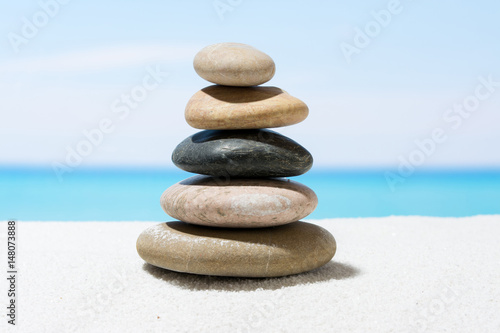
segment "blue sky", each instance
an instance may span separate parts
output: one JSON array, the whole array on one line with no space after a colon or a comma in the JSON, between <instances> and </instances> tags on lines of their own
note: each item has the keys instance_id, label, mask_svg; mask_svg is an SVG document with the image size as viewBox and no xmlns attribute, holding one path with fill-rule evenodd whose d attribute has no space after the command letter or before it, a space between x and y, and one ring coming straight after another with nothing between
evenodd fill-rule
<instances>
[{"instance_id":1,"label":"blue sky","mask_svg":"<svg viewBox=\"0 0 500 333\"><path fill-rule=\"evenodd\" d=\"M212 1L67 1L46 0L5 2L0 5L0 87L2 105L0 116L0 165L20 164L46 166L66 162L69 152L85 146L89 151L75 165L82 166L122 165L171 166L170 153L181 140L197 131L185 123L183 113L188 99L198 90L210 84L197 76L192 67L192 60L197 51L209 44L229 41L251 44L274 58L277 68L276 75L267 85L278 86L306 102L310 108L310 117L302 123L277 130L299 142L312 152L317 167L398 168L404 159L416 162L423 168L500 167L500 87L493 84L500 81L500 3L493 1L344 1ZM154 70L164 73L154 90L147 91L147 96L124 114L115 112L118 105L123 107L122 96L129 94ZM87 139L84 133L94 133L104 119L109 120L113 129L99 137L90 148L81 143ZM348 44L355 47L360 30L370 41L347 60L340 46ZM453 108L463 103L475 103L472 111L459 114ZM32 36L26 36L26 24L40 25ZM432 143L434 132L440 128L445 139ZM385 18L384 24L376 22L376 15Z\"/></svg>"}]
</instances>

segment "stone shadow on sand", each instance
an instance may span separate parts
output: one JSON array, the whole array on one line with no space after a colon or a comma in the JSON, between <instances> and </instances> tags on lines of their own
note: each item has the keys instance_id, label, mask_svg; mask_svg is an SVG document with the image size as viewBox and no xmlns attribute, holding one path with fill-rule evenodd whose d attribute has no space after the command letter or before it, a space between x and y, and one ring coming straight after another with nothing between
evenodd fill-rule
<instances>
[{"instance_id":1,"label":"stone shadow on sand","mask_svg":"<svg viewBox=\"0 0 500 333\"><path fill-rule=\"evenodd\" d=\"M331 280L342 280L352 278L362 273L358 268L348 264L331 261L323 266L314 270L304 273L282 277L266 278L250 278L228 277L210 276L182 273L156 267L145 262L142 269L156 278L163 280L169 284L182 288L192 290L207 290L230 291L236 292L241 291L254 291L258 289L272 290L276 290L281 288L321 282L325 282Z\"/></svg>"}]
</instances>

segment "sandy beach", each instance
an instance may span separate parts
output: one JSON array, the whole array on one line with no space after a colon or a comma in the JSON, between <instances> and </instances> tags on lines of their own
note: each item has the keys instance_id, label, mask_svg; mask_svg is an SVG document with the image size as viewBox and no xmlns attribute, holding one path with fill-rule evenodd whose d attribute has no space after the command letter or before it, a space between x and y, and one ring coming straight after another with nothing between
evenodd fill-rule
<instances>
[{"instance_id":1,"label":"sandy beach","mask_svg":"<svg viewBox=\"0 0 500 333\"><path fill-rule=\"evenodd\" d=\"M400 217L349 219L306 220L328 229L336 238L338 249L334 259L324 267L305 274L273 279L238 279L189 275L158 269L145 264L135 251L135 241L142 230L156 223L145 222L19 222L17 234L19 239L17 258L18 266L17 331L22 332L295 332L500 332L500 215L463 218ZM7 279L1 279L2 304L6 304ZM1 243L6 244L6 222L0 228ZM0 326L14 332L4 316ZM1 245L2 262L7 257L6 246Z\"/></svg>"}]
</instances>

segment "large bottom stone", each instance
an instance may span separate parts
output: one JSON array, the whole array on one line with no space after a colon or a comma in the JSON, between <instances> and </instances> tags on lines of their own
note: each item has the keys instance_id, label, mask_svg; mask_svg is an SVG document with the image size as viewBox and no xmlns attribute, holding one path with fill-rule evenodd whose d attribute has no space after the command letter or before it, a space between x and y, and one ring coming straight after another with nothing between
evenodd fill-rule
<instances>
[{"instance_id":1,"label":"large bottom stone","mask_svg":"<svg viewBox=\"0 0 500 333\"><path fill-rule=\"evenodd\" d=\"M305 272L322 266L331 260L336 250L336 243L334 237L326 230L316 225L299 221L282 226L254 229L241 229L215 228L188 224L183 222L172 222L162 223L149 228L142 232L137 241L137 250L140 256L147 262L152 265L179 272L207 275L243 277L272 277L283 276Z\"/></svg>"}]
</instances>

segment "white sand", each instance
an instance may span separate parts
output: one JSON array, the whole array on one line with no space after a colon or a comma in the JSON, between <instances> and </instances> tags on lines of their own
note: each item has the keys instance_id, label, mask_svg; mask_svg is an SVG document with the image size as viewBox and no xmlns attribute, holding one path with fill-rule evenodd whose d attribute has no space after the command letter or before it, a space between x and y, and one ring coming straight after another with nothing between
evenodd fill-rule
<instances>
[{"instance_id":1,"label":"white sand","mask_svg":"<svg viewBox=\"0 0 500 333\"><path fill-rule=\"evenodd\" d=\"M135 252L135 241L140 232L154 223L146 222L61 222L21 222L19 226L18 332L27 332L254 332L500 332L500 216L481 216L469 218L394 217L375 219L340 219L312 221L330 230L337 240L339 250L331 263L313 272L290 277L270 279L235 279L188 275L156 269L144 264ZM6 267L6 223L1 223L1 266ZM6 279L1 279L2 311L6 313ZM6 318L2 315L0 331L5 332Z\"/></svg>"}]
</instances>

